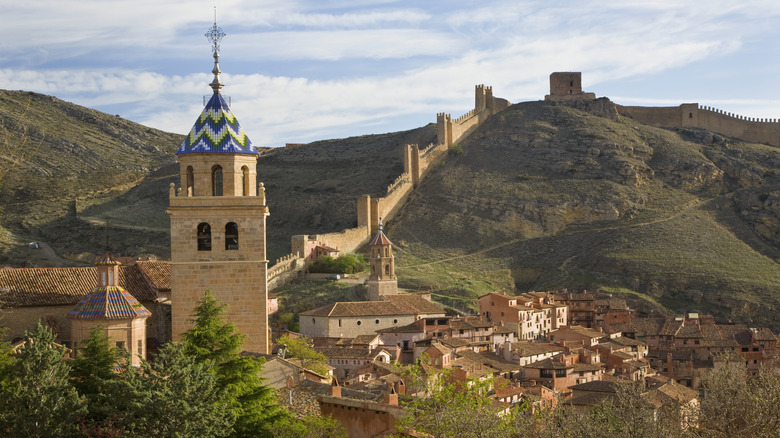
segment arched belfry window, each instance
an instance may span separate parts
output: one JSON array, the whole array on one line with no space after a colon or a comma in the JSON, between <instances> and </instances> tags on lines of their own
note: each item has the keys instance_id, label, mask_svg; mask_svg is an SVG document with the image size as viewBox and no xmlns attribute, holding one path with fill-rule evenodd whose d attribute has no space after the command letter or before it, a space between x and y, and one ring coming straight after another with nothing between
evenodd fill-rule
<instances>
[{"instance_id":1,"label":"arched belfry window","mask_svg":"<svg viewBox=\"0 0 780 438\"><path fill-rule=\"evenodd\" d=\"M228 222L225 227L225 250L239 250L238 229L237 224L233 222Z\"/></svg>"},{"instance_id":2,"label":"arched belfry window","mask_svg":"<svg viewBox=\"0 0 780 438\"><path fill-rule=\"evenodd\" d=\"M247 166L244 166L241 168L242 172L242 178L243 196L249 196L250 188L249 174L249 170Z\"/></svg>"},{"instance_id":3,"label":"arched belfry window","mask_svg":"<svg viewBox=\"0 0 780 438\"><path fill-rule=\"evenodd\" d=\"M187 196L194 196L194 172L192 166L188 166L186 170L186 190Z\"/></svg>"},{"instance_id":4,"label":"arched belfry window","mask_svg":"<svg viewBox=\"0 0 780 438\"><path fill-rule=\"evenodd\" d=\"M385 274L388 275L390 274L390 267L389 265L385 265Z\"/></svg>"},{"instance_id":5,"label":"arched belfry window","mask_svg":"<svg viewBox=\"0 0 780 438\"><path fill-rule=\"evenodd\" d=\"M217 165L212 168L212 196L223 196L223 177L222 166Z\"/></svg>"},{"instance_id":6,"label":"arched belfry window","mask_svg":"<svg viewBox=\"0 0 780 438\"><path fill-rule=\"evenodd\" d=\"M200 223L197 227L197 239L198 251L211 251L211 231L209 223Z\"/></svg>"}]
</instances>

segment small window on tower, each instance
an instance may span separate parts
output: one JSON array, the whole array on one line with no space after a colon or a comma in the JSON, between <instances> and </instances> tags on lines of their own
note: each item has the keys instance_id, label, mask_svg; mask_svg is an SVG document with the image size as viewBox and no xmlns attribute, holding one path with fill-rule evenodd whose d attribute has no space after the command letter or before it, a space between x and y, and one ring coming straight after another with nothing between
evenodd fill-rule
<instances>
[{"instance_id":1,"label":"small window on tower","mask_svg":"<svg viewBox=\"0 0 780 438\"><path fill-rule=\"evenodd\" d=\"M233 222L228 222L225 227L225 250L239 250L238 229L237 224Z\"/></svg>"},{"instance_id":2,"label":"small window on tower","mask_svg":"<svg viewBox=\"0 0 780 438\"><path fill-rule=\"evenodd\" d=\"M211 234L210 225L207 223L200 223L197 228L197 239L198 251L211 251Z\"/></svg>"},{"instance_id":3,"label":"small window on tower","mask_svg":"<svg viewBox=\"0 0 780 438\"><path fill-rule=\"evenodd\" d=\"M222 166L217 165L212 168L212 196L223 196L223 175Z\"/></svg>"},{"instance_id":4,"label":"small window on tower","mask_svg":"<svg viewBox=\"0 0 780 438\"><path fill-rule=\"evenodd\" d=\"M389 275L390 273L390 267L389 265L385 265L385 274Z\"/></svg>"},{"instance_id":5,"label":"small window on tower","mask_svg":"<svg viewBox=\"0 0 780 438\"><path fill-rule=\"evenodd\" d=\"M194 196L194 172L192 166L188 166L186 170L186 180L187 196Z\"/></svg>"},{"instance_id":6,"label":"small window on tower","mask_svg":"<svg viewBox=\"0 0 780 438\"><path fill-rule=\"evenodd\" d=\"M243 166L241 170L242 170L242 178L243 196L249 196L250 188L249 174L249 170L247 166Z\"/></svg>"}]
</instances>

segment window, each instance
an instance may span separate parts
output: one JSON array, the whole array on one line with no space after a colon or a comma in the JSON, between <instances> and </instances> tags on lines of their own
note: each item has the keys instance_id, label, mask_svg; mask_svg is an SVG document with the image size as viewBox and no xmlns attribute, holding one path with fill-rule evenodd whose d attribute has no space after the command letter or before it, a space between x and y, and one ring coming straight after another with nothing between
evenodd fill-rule
<instances>
[{"instance_id":1,"label":"window","mask_svg":"<svg viewBox=\"0 0 780 438\"><path fill-rule=\"evenodd\" d=\"M389 275L390 271L389 273L390 269L389 264L387 265L385 265L385 274Z\"/></svg>"},{"instance_id":2,"label":"window","mask_svg":"<svg viewBox=\"0 0 780 438\"><path fill-rule=\"evenodd\" d=\"M312 324L316 324L316 319L314 318L312 318Z\"/></svg>"},{"instance_id":3,"label":"window","mask_svg":"<svg viewBox=\"0 0 780 438\"><path fill-rule=\"evenodd\" d=\"M361 326L361 322L359 319L356 324L359 326L360 324Z\"/></svg>"},{"instance_id":4,"label":"window","mask_svg":"<svg viewBox=\"0 0 780 438\"><path fill-rule=\"evenodd\" d=\"M192 166L188 166L186 170L186 186L187 196L194 196L194 174Z\"/></svg>"},{"instance_id":5,"label":"window","mask_svg":"<svg viewBox=\"0 0 780 438\"><path fill-rule=\"evenodd\" d=\"M377 324L378 325L380 321L381 320L377 319L375 320L375 324Z\"/></svg>"},{"instance_id":6,"label":"window","mask_svg":"<svg viewBox=\"0 0 780 438\"><path fill-rule=\"evenodd\" d=\"M340 318L338 321L338 327L342 327L342 321Z\"/></svg>"},{"instance_id":7,"label":"window","mask_svg":"<svg viewBox=\"0 0 780 438\"><path fill-rule=\"evenodd\" d=\"M210 225L207 223L200 223L197 228L197 241L198 251L211 251L211 234Z\"/></svg>"},{"instance_id":8,"label":"window","mask_svg":"<svg viewBox=\"0 0 780 438\"><path fill-rule=\"evenodd\" d=\"M143 356L143 341L139 339L137 342L137 353L139 356Z\"/></svg>"},{"instance_id":9,"label":"window","mask_svg":"<svg viewBox=\"0 0 780 438\"><path fill-rule=\"evenodd\" d=\"M223 196L223 174L221 166L215 165L212 169L212 196Z\"/></svg>"},{"instance_id":10,"label":"window","mask_svg":"<svg viewBox=\"0 0 780 438\"><path fill-rule=\"evenodd\" d=\"M123 350L125 347L125 342L123 341L117 341L116 344L115 344L118 349Z\"/></svg>"},{"instance_id":11,"label":"window","mask_svg":"<svg viewBox=\"0 0 780 438\"><path fill-rule=\"evenodd\" d=\"M244 166L241 168L242 172L242 184L243 190L242 192L243 196L249 196L250 188L249 174L249 170L247 166Z\"/></svg>"},{"instance_id":12,"label":"window","mask_svg":"<svg viewBox=\"0 0 780 438\"><path fill-rule=\"evenodd\" d=\"M225 250L239 250L238 229L237 224L233 222L228 222L225 227Z\"/></svg>"},{"instance_id":13,"label":"window","mask_svg":"<svg viewBox=\"0 0 780 438\"><path fill-rule=\"evenodd\" d=\"M393 321L393 324L397 324L398 322L397 318L396 320L395 318Z\"/></svg>"}]
</instances>

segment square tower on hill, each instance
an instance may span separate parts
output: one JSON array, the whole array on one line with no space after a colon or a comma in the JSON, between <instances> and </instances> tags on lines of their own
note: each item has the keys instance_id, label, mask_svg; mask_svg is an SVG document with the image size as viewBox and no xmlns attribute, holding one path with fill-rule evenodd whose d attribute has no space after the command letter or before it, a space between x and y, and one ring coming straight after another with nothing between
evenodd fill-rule
<instances>
[{"instance_id":1,"label":"square tower on hill","mask_svg":"<svg viewBox=\"0 0 780 438\"><path fill-rule=\"evenodd\" d=\"M570 99L572 98L579 99L595 99L595 93L586 93L582 91L581 72L555 72L550 75L550 94L544 97L548 100Z\"/></svg>"}]
</instances>

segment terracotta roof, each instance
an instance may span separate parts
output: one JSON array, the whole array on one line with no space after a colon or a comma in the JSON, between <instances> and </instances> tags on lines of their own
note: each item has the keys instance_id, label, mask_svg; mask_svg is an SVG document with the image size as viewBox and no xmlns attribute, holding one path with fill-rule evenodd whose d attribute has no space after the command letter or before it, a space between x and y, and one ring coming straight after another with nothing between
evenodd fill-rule
<instances>
[{"instance_id":1,"label":"terracotta roof","mask_svg":"<svg viewBox=\"0 0 780 438\"><path fill-rule=\"evenodd\" d=\"M574 365L567 365L567 364L551 358L547 358L542 360L541 360L525 366L525 368L544 369L563 369L574 368Z\"/></svg>"},{"instance_id":2,"label":"terracotta roof","mask_svg":"<svg viewBox=\"0 0 780 438\"><path fill-rule=\"evenodd\" d=\"M379 355L379 351L370 351L366 349L335 347L314 347L315 351L323 354L330 359L361 359L374 360Z\"/></svg>"},{"instance_id":3,"label":"terracotta roof","mask_svg":"<svg viewBox=\"0 0 780 438\"><path fill-rule=\"evenodd\" d=\"M402 326L393 327L377 330L377 333L383 334L386 333L423 333L425 329L414 323Z\"/></svg>"},{"instance_id":4,"label":"terracotta roof","mask_svg":"<svg viewBox=\"0 0 780 438\"><path fill-rule=\"evenodd\" d=\"M414 313L401 308L393 302L387 301L366 301L364 302L338 302L300 313L301 316L360 317L367 316L409 315Z\"/></svg>"},{"instance_id":5,"label":"terracotta roof","mask_svg":"<svg viewBox=\"0 0 780 438\"><path fill-rule=\"evenodd\" d=\"M756 340L761 341L773 341L777 339L770 329L766 328L761 328L755 335Z\"/></svg>"},{"instance_id":6,"label":"terracotta roof","mask_svg":"<svg viewBox=\"0 0 780 438\"><path fill-rule=\"evenodd\" d=\"M64 268L26 268L4 269L0 270L0 307L54 306L59 305L74 305L86 297L93 289L97 283L97 267L68 267ZM157 297L153 289L148 285L139 269L134 266L119 266L119 285L125 289L139 301L154 301Z\"/></svg>"},{"instance_id":7,"label":"terracotta roof","mask_svg":"<svg viewBox=\"0 0 780 438\"><path fill-rule=\"evenodd\" d=\"M385 235L380 226L380 229L377 234L372 240L370 244L370 246L391 245L393 245Z\"/></svg>"},{"instance_id":8,"label":"terracotta roof","mask_svg":"<svg viewBox=\"0 0 780 438\"><path fill-rule=\"evenodd\" d=\"M493 329L493 333L496 334L507 334L514 333L514 330L511 329L505 326L494 326Z\"/></svg>"},{"instance_id":9,"label":"terracotta roof","mask_svg":"<svg viewBox=\"0 0 780 438\"><path fill-rule=\"evenodd\" d=\"M616 391L616 383L609 381L591 381L571 386L570 385L569 389L580 391L596 392L615 393Z\"/></svg>"},{"instance_id":10,"label":"terracotta roof","mask_svg":"<svg viewBox=\"0 0 780 438\"><path fill-rule=\"evenodd\" d=\"M352 339L351 344L354 345L367 345L373 342L380 335L374 334L370 334L368 335L359 335Z\"/></svg>"},{"instance_id":11,"label":"terracotta roof","mask_svg":"<svg viewBox=\"0 0 780 438\"><path fill-rule=\"evenodd\" d=\"M409 293L398 294L382 296L385 300L393 303L408 313L417 314L444 314L445 312L442 308L423 297L417 294Z\"/></svg>"},{"instance_id":12,"label":"terracotta roof","mask_svg":"<svg viewBox=\"0 0 780 438\"><path fill-rule=\"evenodd\" d=\"M599 363L598 364L576 363L575 363L573 367L575 372L586 371L598 371L604 368L604 365Z\"/></svg>"},{"instance_id":13,"label":"terracotta roof","mask_svg":"<svg viewBox=\"0 0 780 438\"><path fill-rule=\"evenodd\" d=\"M522 357L532 356L542 354L553 353L557 353L565 350L565 348L557 345L545 343L536 343L524 341L512 343L512 350L519 354Z\"/></svg>"},{"instance_id":14,"label":"terracotta roof","mask_svg":"<svg viewBox=\"0 0 780 438\"><path fill-rule=\"evenodd\" d=\"M146 318L151 316L151 312L142 305L123 288L114 286L107 286L105 287L96 287L91 294L84 298L66 317L70 319L89 320L119 320L141 318Z\"/></svg>"},{"instance_id":15,"label":"terracotta roof","mask_svg":"<svg viewBox=\"0 0 780 438\"><path fill-rule=\"evenodd\" d=\"M452 337L446 337L442 338L434 338L439 342L450 347L455 348L462 347L470 345L470 342L460 338Z\"/></svg>"},{"instance_id":16,"label":"terracotta roof","mask_svg":"<svg viewBox=\"0 0 780 438\"><path fill-rule=\"evenodd\" d=\"M169 261L145 260L143 261L137 261L136 265L146 276L159 291L171 291L171 265Z\"/></svg>"},{"instance_id":17,"label":"terracotta roof","mask_svg":"<svg viewBox=\"0 0 780 438\"><path fill-rule=\"evenodd\" d=\"M518 364L507 362L494 354L489 352L481 353L477 353L471 350L466 350L464 351L455 353L459 356L468 358L476 362L478 362L496 369L502 371L506 372L520 370L522 367Z\"/></svg>"}]
</instances>

